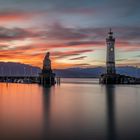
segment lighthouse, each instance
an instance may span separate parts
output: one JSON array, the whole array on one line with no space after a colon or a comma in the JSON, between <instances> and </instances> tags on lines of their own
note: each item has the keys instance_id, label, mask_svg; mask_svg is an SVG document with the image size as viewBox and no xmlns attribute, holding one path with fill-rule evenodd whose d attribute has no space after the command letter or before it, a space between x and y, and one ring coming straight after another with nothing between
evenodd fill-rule
<instances>
[{"instance_id":1,"label":"lighthouse","mask_svg":"<svg viewBox=\"0 0 140 140\"><path fill-rule=\"evenodd\" d=\"M112 33L111 28L108 34L108 37L106 39L107 49L106 64L106 73L110 75L110 74L113 75L111 74L116 74L115 65L115 47L114 49L115 42L115 38L113 36L113 31Z\"/></svg>"},{"instance_id":2,"label":"lighthouse","mask_svg":"<svg viewBox=\"0 0 140 140\"><path fill-rule=\"evenodd\" d=\"M106 73L101 74L100 78L99 79L99 83L104 84L135 84L139 83L139 80L135 77L128 76L120 74L118 74L116 73L115 64L115 46L114 48L115 42L115 38L113 37L113 33L111 29L110 30L108 33L108 37L106 39L107 48L106 63Z\"/></svg>"}]
</instances>

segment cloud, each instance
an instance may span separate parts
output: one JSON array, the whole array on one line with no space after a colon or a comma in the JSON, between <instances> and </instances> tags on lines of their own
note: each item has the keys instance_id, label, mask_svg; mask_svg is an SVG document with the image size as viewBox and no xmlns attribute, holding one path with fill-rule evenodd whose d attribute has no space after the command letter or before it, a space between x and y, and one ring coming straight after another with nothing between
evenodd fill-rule
<instances>
[{"instance_id":1,"label":"cloud","mask_svg":"<svg viewBox=\"0 0 140 140\"><path fill-rule=\"evenodd\" d=\"M116 32L116 37L120 40L130 41L133 40L139 40L140 38L140 34L139 30L140 32L140 27L131 27L127 26L125 27L114 27L114 31Z\"/></svg>"},{"instance_id":2,"label":"cloud","mask_svg":"<svg viewBox=\"0 0 140 140\"><path fill-rule=\"evenodd\" d=\"M116 61L124 61L129 59L116 59Z\"/></svg>"},{"instance_id":3,"label":"cloud","mask_svg":"<svg viewBox=\"0 0 140 140\"><path fill-rule=\"evenodd\" d=\"M70 60L82 60L88 56L80 56L82 57L78 57L69 59Z\"/></svg>"},{"instance_id":4,"label":"cloud","mask_svg":"<svg viewBox=\"0 0 140 140\"><path fill-rule=\"evenodd\" d=\"M51 53L52 57L54 57L58 59L65 58L73 56L77 56L84 53L90 52L94 51L90 49L86 50L78 50L72 51L58 52L60 51Z\"/></svg>"},{"instance_id":5,"label":"cloud","mask_svg":"<svg viewBox=\"0 0 140 140\"><path fill-rule=\"evenodd\" d=\"M95 9L94 8L84 7L80 7L78 8L63 8L58 10L57 12L59 12L61 14L69 14L67 15L71 14L84 15L92 15L96 13Z\"/></svg>"},{"instance_id":6,"label":"cloud","mask_svg":"<svg viewBox=\"0 0 140 140\"><path fill-rule=\"evenodd\" d=\"M32 31L26 29L18 28L10 28L12 29L4 27L0 27L0 40L18 40L27 38L39 36L37 34L32 32Z\"/></svg>"},{"instance_id":7,"label":"cloud","mask_svg":"<svg viewBox=\"0 0 140 140\"><path fill-rule=\"evenodd\" d=\"M101 46L105 45L105 39L107 36L109 29L105 27L98 28L92 27L87 28L73 27L66 27L59 23L57 23L48 27L50 28L46 31L40 32L40 36L44 37L45 41L46 40L54 41L52 40L64 42L65 45L68 46L88 45L92 45ZM139 38L140 40L140 32L139 34L140 27L113 27L114 35L115 38L116 36L116 42L119 46L130 45L140 45Z\"/></svg>"},{"instance_id":8,"label":"cloud","mask_svg":"<svg viewBox=\"0 0 140 140\"><path fill-rule=\"evenodd\" d=\"M0 59L0 61L13 62L19 62L27 64L31 64L32 65L41 67L42 66L42 62L45 55L46 51L49 51L46 46L36 46L36 47L31 45L23 46L17 46L14 48L10 49L6 49L4 48L9 48L9 46L2 46L4 45L0 46L1 50ZM82 54L88 53L94 51L91 49L86 49L82 50L81 48L81 50L77 50L67 51L69 50L61 51L51 51L51 58L54 63L55 63L55 60L64 59L74 56L78 56ZM62 66L65 67L66 64ZM55 65L57 64L52 64ZM72 66L71 64L70 66Z\"/></svg>"},{"instance_id":9,"label":"cloud","mask_svg":"<svg viewBox=\"0 0 140 140\"><path fill-rule=\"evenodd\" d=\"M73 67L87 67L92 66L90 64L86 63L80 63L78 64L74 64Z\"/></svg>"},{"instance_id":10,"label":"cloud","mask_svg":"<svg viewBox=\"0 0 140 140\"><path fill-rule=\"evenodd\" d=\"M58 23L56 23L52 26L50 26L48 31L43 33L45 34L43 35L46 35L46 38L50 39L59 40L77 40L86 38L89 36L86 34L81 32L75 28L73 28L65 27Z\"/></svg>"},{"instance_id":11,"label":"cloud","mask_svg":"<svg viewBox=\"0 0 140 140\"><path fill-rule=\"evenodd\" d=\"M66 43L66 45L71 46L84 45L93 45L91 46L96 45L104 45L105 43L105 41L72 41L74 42L70 42Z\"/></svg>"},{"instance_id":12,"label":"cloud","mask_svg":"<svg viewBox=\"0 0 140 140\"><path fill-rule=\"evenodd\" d=\"M77 27L71 27L65 26L61 24L56 24L47 28L44 29L40 28L37 29L33 28L12 28L0 27L0 48L1 52L0 59L2 61L10 61L21 62L34 65L37 66L42 66L42 61L46 52L46 51L50 51L52 60L53 62L58 64L57 59L58 61L63 63L63 59L65 61L70 60L83 60L83 64L87 62L83 59L88 56L89 60L90 59L95 56L90 56L89 53L93 52L94 50L98 50L99 46L102 51L105 47L106 49L105 39L107 35L108 29L101 27L103 28L87 27L89 28ZM120 27L113 27L114 35L116 38L116 46L120 51L125 52L139 51L139 38L138 27L131 28L127 27L124 28ZM24 45L25 39L29 39L32 40L28 43ZM16 43L12 45L12 41L20 40L21 42ZM70 66L74 66L74 62L73 64L67 64ZM137 35L133 34L136 32ZM95 51L95 55L96 56L97 55ZM121 62L120 60L117 61ZM83 55L85 56L80 56ZM63 66L64 68L64 63Z\"/></svg>"},{"instance_id":13,"label":"cloud","mask_svg":"<svg viewBox=\"0 0 140 140\"><path fill-rule=\"evenodd\" d=\"M54 24L53 26L49 26L49 29L48 27L42 31L44 29L37 29L39 30L32 28L33 29L16 28L12 28L0 27L0 40L18 40L28 38L33 38L31 39L37 38L41 40L38 44L43 45L43 41L49 41L52 45L52 47L60 47L84 45L84 46L88 45L88 46L92 45L101 46L105 45L105 39L107 35L108 30L105 28L74 28L66 27L58 23L59 24ZM123 27L113 27L114 35L116 38L116 44L117 42L118 46L135 45L139 45L140 43L139 41L140 37L139 31L140 29L139 27L135 27L131 28L127 27L121 28Z\"/></svg>"}]
</instances>

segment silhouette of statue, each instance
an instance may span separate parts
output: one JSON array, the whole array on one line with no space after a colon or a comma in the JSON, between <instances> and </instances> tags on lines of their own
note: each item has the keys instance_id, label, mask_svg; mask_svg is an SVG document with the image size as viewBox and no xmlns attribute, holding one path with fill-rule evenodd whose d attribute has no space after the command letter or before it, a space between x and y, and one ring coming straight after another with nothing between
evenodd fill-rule
<instances>
[{"instance_id":1,"label":"silhouette of statue","mask_svg":"<svg viewBox=\"0 0 140 140\"><path fill-rule=\"evenodd\" d=\"M47 54L46 54L44 59L43 62L43 66L42 73L40 73L40 82L42 85L47 86L49 85L50 86L55 84L55 73L52 72L51 65L50 54L48 51Z\"/></svg>"},{"instance_id":2,"label":"silhouette of statue","mask_svg":"<svg viewBox=\"0 0 140 140\"><path fill-rule=\"evenodd\" d=\"M43 64L43 69L47 70L51 70L51 61L49 57L50 57L50 52L47 52L47 53L44 59Z\"/></svg>"},{"instance_id":3,"label":"silhouette of statue","mask_svg":"<svg viewBox=\"0 0 140 140\"><path fill-rule=\"evenodd\" d=\"M44 59L43 64L43 68L42 72L45 73L51 73L52 71L51 66L50 53L51 52L47 52L47 53Z\"/></svg>"}]
</instances>

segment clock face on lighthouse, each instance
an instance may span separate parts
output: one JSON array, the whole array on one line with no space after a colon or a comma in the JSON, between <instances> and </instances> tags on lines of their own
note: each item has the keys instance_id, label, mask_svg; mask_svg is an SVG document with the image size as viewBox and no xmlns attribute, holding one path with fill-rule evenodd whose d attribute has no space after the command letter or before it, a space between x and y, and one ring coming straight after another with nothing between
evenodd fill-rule
<instances>
[{"instance_id":1,"label":"clock face on lighthouse","mask_svg":"<svg viewBox=\"0 0 140 140\"><path fill-rule=\"evenodd\" d=\"M110 48L110 51L113 51L113 48Z\"/></svg>"}]
</instances>

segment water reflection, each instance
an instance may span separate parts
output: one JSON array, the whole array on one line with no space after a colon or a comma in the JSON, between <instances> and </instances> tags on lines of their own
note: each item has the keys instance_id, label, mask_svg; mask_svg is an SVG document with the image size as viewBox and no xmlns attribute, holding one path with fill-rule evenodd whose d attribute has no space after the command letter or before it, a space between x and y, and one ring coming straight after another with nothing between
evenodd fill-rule
<instances>
[{"instance_id":1,"label":"water reflection","mask_svg":"<svg viewBox=\"0 0 140 140\"><path fill-rule=\"evenodd\" d=\"M117 139L116 130L115 114L115 85L107 85L106 88L106 99L107 115L107 139L110 140L115 140Z\"/></svg>"},{"instance_id":2,"label":"water reflection","mask_svg":"<svg viewBox=\"0 0 140 140\"><path fill-rule=\"evenodd\" d=\"M84 85L66 84L63 85L50 88L44 88L42 89L43 93L43 107L44 117L43 130L44 132L43 137L50 140L54 139L55 140L59 139L64 140L68 139L73 140L84 140L89 139L87 140L98 139L104 139L106 134L105 133L105 106L99 102L105 102L105 95L99 94L100 90L100 87L96 88L93 92L93 86Z\"/></svg>"},{"instance_id":3,"label":"water reflection","mask_svg":"<svg viewBox=\"0 0 140 140\"><path fill-rule=\"evenodd\" d=\"M7 139L40 139L40 138L42 131L43 110L42 109L42 94L40 94L40 88L36 85L27 85L19 84L21 85L15 84L0 84L0 139L4 140Z\"/></svg>"},{"instance_id":4,"label":"water reflection","mask_svg":"<svg viewBox=\"0 0 140 140\"><path fill-rule=\"evenodd\" d=\"M51 100L51 92L52 88L48 87L42 87L42 91L43 95L42 98L43 96L43 125L42 123L43 129L43 136L42 134L43 139L49 138L49 135L50 131L49 133L50 129L50 122L51 108L51 102L50 104Z\"/></svg>"},{"instance_id":5,"label":"water reflection","mask_svg":"<svg viewBox=\"0 0 140 140\"><path fill-rule=\"evenodd\" d=\"M107 125L107 140L134 140L139 140L140 138L139 130L140 128L140 121L139 117L140 111L139 107L140 105L139 98L140 100L140 87L135 86L131 86L109 85L104 87L106 88L106 101ZM139 91L138 89L139 87Z\"/></svg>"},{"instance_id":6,"label":"water reflection","mask_svg":"<svg viewBox=\"0 0 140 140\"><path fill-rule=\"evenodd\" d=\"M35 139L42 140L46 139L51 140L55 140L59 139L63 140L88 140L124 140L133 139L135 140L140 139L139 131L140 129L140 108L140 86L122 86L118 85L114 86L103 86L96 84L77 84L73 83L64 83L59 86L49 88L45 88L41 86L35 85L13 84L0 84L0 139L2 140L7 138L11 140L12 139Z\"/></svg>"}]
</instances>

